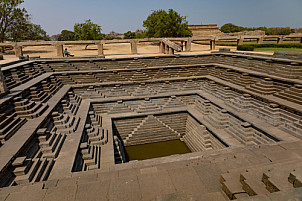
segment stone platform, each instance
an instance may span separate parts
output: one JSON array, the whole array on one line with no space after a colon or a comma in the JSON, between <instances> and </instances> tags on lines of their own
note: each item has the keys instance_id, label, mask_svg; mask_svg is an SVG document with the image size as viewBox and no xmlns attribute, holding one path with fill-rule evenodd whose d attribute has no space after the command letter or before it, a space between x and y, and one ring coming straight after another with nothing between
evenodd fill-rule
<instances>
[{"instance_id":1,"label":"stone platform","mask_svg":"<svg viewBox=\"0 0 302 201\"><path fill-rule=\"evenodd\" d=\"M104 59L42 60L19 62L2 68L6 87L10 91L1 94L0 125L0 200L235 200L276 200L301 199L302 175L302 151L302 61L232 53L215 52L217 53L188 56L168 56ZM177 139L184 142L193 153L151 159L140 161L127 161L124 147Z\"/></svg>"}]
</instances>

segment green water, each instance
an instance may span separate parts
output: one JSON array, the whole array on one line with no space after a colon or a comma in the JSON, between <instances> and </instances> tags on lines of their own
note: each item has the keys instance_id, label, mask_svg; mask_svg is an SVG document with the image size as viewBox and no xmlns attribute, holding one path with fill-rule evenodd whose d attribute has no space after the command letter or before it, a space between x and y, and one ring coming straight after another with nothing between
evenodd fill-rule
<instances>
[{"instance_id":1,"label":"green water","mask_svg":"<svg viewBox=\"0 0 302 201\"><path fill-rule=\"evenodd\" d=\"M172 141L159 142L155 143L147 144L132 146L125 147L126 155L128 161L135 160L142 160L161 157L177 154L191 153L190 149L187 147L185 143L179 140L174 140Z\"/></svg>"}]
</instances>

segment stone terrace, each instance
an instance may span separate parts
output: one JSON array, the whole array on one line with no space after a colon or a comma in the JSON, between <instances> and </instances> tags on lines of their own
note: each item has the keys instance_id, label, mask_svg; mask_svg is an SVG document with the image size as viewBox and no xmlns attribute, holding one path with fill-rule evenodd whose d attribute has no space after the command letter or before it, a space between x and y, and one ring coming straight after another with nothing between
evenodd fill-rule
<instances>
[{"instance_id":1,"label":"stone terrace","mask_svg":"<svg viewBox=\"0 0 302 201\"><path fill-rule=\"evenodd\" d=\"M50 60L21 61L1 68L8 91L1 90L0 109L0 200L174 200L277 200L302 199L302 100L302 61L256 55L246 55L234 52L216 52L209 54L186 56L168 56L104 59ZM166 141L175 139L183 141L193 153L136 161L127 161L125 151L126 146Z\"/></svg>"}]
</instances>

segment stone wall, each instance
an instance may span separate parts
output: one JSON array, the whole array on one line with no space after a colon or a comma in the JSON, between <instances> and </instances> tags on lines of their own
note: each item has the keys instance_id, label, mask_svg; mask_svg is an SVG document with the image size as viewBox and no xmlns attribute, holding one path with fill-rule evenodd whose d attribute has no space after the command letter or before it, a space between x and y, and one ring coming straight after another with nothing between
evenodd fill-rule
<instances>
[{"instance_id":1,"label":"stone wall","mask_svg":"<svg viewBox=\"0 0 302 201\"><path fill-rule=\"evenodd\" d=\"M216 25L218 24L210 24L208 25L188 25L188 28L192 31L193 37L197 37L204 36L215 35L223 33L220 31L218 26Z\"/></svg>"}]
</instances>

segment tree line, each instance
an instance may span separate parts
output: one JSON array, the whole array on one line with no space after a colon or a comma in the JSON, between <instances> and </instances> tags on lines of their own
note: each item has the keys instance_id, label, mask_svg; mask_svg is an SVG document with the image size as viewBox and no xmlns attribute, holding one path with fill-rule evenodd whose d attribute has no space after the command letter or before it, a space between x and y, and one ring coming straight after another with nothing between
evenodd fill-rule
<instances>
[{"instance_id":1,"label":"tree line","mask_svg":"<svg viewBox=\"0 0 302 201\"><path fill-rule=\"evenodd\" d=\"M164 10L153 11L151 15L150 14L144 22L143 20L143 26L147 29L142 32L133 32L129 31L123 34L125 39L134 39L152 37L156 38L165 37L192 37L192 32L188 27L188 23L185 17L182 16L172 9L169 9L168 12ZM74 31L64 30L59 34L57 38L59 41L78 40L100 40L102 39L107 40L116 39L120 39L122 38L111 36L107 36L101 33L101 28L99 25L95 24L90 20L87 20L83 23L75 24Z\"/></svg>"},{"instance_id":2,"label":"tree line","mask_svg":"<svg viewBox=\"0 0 302 201\"><path fill-rule=\"evenodd\" d=\"M289 35L290 33L294 33L297 31L294 29L289 28L291 27L274 27L270 28L264 27L244 27L235 25L231 23L226 23L228 24L224 24L220 29L222 32L227 33L232 33L246 31L254 31L259 30L264 31L266 35Z\"/></svg>"},{"instance_id":3,"label":"tree line","mask_svg":"<svg viewBox=\"0 0 302 201\"><path fill-rule=\"evenodd\" d=\"M33 40L51 40L44 29L39 25L33 24L29 15L25 8L20 8L20 6L25 0L0 0L0 42L4 42L6 40L12 41ZM145 38L178 37L192 37L192 32L188 27L188 22L185 16L182 16L171 8L168 11L162 10L153 11L143 22L144 31L136 32L129 31L123 34L125 39ZM64 30L59 34L51 38L60 41L87 40L103 40L120 39L120 37L112 36L103 34L100 26L94 23L89 19L81 23L76 23L72 31L68 30ZM225 33L231 33L245 31L263 30L268 35L286 35L291 33L294 31L288 27L284 28L269 28L265 27L249 28L238 26L228 22L227 24L223 25L220 30Z\"/></svg>"},{"instance_id":4,"label":"tree line","mask_svg":"<svg viewBox=\"0 0 302 201\"><path fill-rule=\"evenodd\" d=\"M25 8L20 8L20 6L25 0L0 0L0 42L9 41L38 40L51 40L44 29L39 25L33 24L29 15ZM123 34L125 39L143 38L150 37L185 37L192 36L192 31L187 27L188 23L185 17L182 16L172 9L167 10L169 11L161 10L153 11L143 23L143 26L147 29L141 32L133 32L129 31ZM121 39L118 37L105 35L102 32L101 26L92 22L90 18L82 23L76 23L72 31L70 30L64 30L53 38L60 41L85 40L102 40Z\"/></svg>"}]
</instances>

